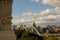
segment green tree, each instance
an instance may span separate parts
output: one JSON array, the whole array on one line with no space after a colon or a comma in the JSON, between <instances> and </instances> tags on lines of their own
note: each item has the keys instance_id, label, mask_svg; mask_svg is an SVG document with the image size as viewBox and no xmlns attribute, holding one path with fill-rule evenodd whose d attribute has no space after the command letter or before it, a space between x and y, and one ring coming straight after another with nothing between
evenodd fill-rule
<instances>
[{"instance_id":1,"label":"green tree","mask_svg":"<svg viewBox=\"0 0 60 40\"><path fill-rule=\"evenodd\" d=\"M22 35L25 30L14 30L15 32L15 34L17 38L16 40L20 39Z\"/></svg>"},{"instance_id":2,"label":"green tree","mask_svg":"<svg viewBox=\"0 0 60 40\"><path fill-rule=\"evenodd\" d=\"M37 35L33 33L27 32L25 31L22 35L21 40L43 40L43 37Z\"/></svg>"}]
</instances>

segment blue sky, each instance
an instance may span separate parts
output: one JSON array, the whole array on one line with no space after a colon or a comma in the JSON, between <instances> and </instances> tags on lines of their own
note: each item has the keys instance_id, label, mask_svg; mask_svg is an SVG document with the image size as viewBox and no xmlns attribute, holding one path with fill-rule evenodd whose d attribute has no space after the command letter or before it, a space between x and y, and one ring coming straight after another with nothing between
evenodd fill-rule
<instances>
[{"instance_id":1,"label":"blue sky","mask_svg":"<svg viewBox=\"0 0 60 40\"><path fill-rule=\"evenodd\" d=\"M51 25L49 24L53 25L57 25L60 24L60 0L13 0L12 10L13 22L12 20L13 24L20 24L25 23L25 24L27 23L30 24L28 23L32 24L30 23L34 21L38 24L39 24L43 25L41 24L46 25ZM36 18L31 18L34 17ZM26 20L26 18L27 18L27 19Z\"/></svg>"},{"instance_id":2,"label":"blue sky","mask_svg":"<svg viewBox=\"0 0 60 40\"><path fill-rule=\"evenodd\" d=\"M44 5L42 2L42 0L39 1L41 2L35 3L37 2L32 2L29 0L13 0L13 4L12 13L13 19L17 19L15 20L20 19L21 19L22 15L20 15L26 12L38 13L39 12L43 10L45 10L49 8L49 9L54 7L50 5Z\"/></svg>"}]
</instances>

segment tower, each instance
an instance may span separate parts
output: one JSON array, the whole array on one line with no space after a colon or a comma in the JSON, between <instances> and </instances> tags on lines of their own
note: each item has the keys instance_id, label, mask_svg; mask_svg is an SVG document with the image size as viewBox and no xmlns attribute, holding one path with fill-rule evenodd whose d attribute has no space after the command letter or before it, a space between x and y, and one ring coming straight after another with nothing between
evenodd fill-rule
<instances>
[{"instance_id":1,"label":"tower","mask_svg":"<svg viewBox=\"0 0 60 40\"><path fill-rule=\"evenodd\" d=\"M13 31L11 29L11 23L12 15L11 17L12 11L12 1L14 0L0 0L0 40L15 40L15 36Z\"/></svg>"},{"instance_id":2,"label":"tower","mask_svg":"<svg viewBox=\"0 0 60 40\"><path fill-rule=\"evenodd\" d=\"M33 21L33 26L36 27L35 21L34 23Z\"/></svg>"},{"instance_id":3,"label":"tower","mask_svg":"<svg viewBox=\"0 0 60 40\"><path fill-rule=\"evenodd\" d=\"M3 30L11 30L11 22L12 16L11 18L12 10L12 0L0 0L0 29Z\"/></svg>"}]
</instances>

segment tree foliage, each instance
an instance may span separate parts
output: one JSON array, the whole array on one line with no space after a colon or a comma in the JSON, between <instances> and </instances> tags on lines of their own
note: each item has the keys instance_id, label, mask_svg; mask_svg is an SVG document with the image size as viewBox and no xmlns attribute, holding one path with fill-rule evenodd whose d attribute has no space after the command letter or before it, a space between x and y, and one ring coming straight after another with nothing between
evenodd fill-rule
<instances>
[{"instance_id":1,"label":"tree foliage","mask_svg":"<svg viewBox=\"0 0 60 40\"><path fill-rule=\"evenodd\" d=\"M22 31L18 30L15 30L15 35L16 33L17 40L43 40L43 37L41 36L36 35L38 34L30 33L29 31L21 30Z\"/></svg>"},{"instance_id":2,"label":"tree foliage","mask_svg":"<svg viewBox=\"0 0 60 40\"><path fill-rule=\"evenodd\" d=\"M56 36L50 36L46 37L42 36L38 36L38 35L34 33L30 33L29 31L21 30L15 30L15 35L16 33L17 40L58 40Z\"/></svg>"}]
</instances>

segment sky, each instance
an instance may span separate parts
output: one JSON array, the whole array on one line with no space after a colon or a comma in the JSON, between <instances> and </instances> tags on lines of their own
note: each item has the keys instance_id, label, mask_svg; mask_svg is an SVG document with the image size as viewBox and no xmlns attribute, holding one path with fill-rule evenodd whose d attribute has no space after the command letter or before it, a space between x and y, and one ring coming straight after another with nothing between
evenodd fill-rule
<instances>
[{"instance_id":1,"label":"sky","mask_svg":"<svg viewBox=\"0 0 60 40\"><path fill-rule=\"evenodd\" d=\"M60 23L60 0L13 0L12 11L12 17L13 15L12 23L16 25L23 24L29 25L33 23L31 22L34 22L38 25L59 25Z\"/></svg>"}]
</instances>

